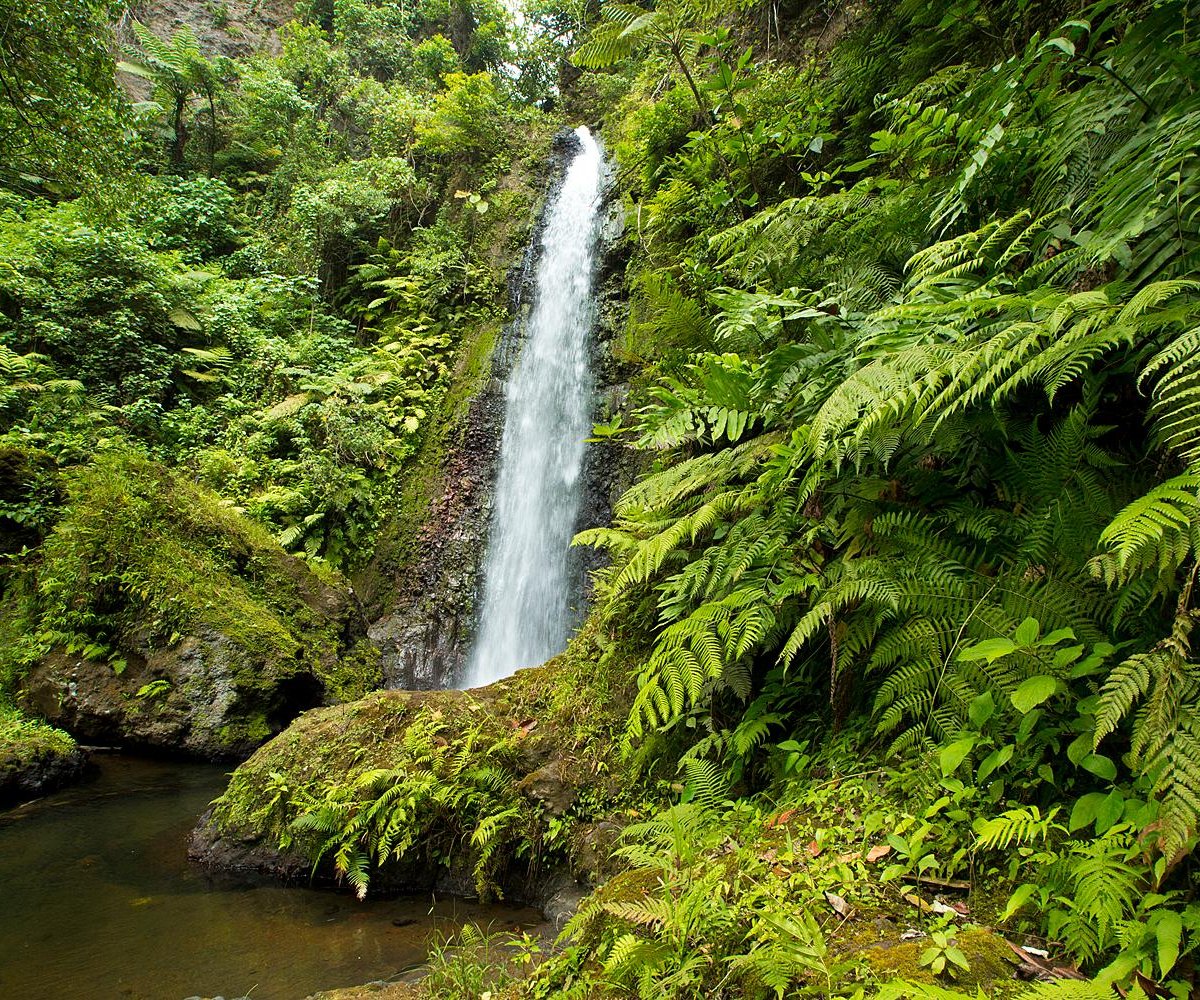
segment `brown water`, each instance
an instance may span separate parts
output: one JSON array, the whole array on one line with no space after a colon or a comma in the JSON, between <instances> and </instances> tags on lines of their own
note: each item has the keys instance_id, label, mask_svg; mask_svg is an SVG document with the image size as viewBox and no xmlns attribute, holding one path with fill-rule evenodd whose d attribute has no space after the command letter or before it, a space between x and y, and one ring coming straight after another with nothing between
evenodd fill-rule
<instances>
[{"instance_id":1,"label":"brown water","mask_svg":"<svg viewBox=\"0 0 1200 1000\"><path fill-rule=\"evenodd\" d=\"M224 789L224 768L110 756L100 759L101 774L94 782L0 814L0 998L7 1000L175 1000L195 996L250 997L254 1000L298 1000L317 990L394 978L422 963L433 935L451 933L468 922L504 930L531 926L539 919L536 911L429 898L356 901L352 896L269 884L231 889L214 885L186 861L187 836L209 801Z\"/></svg>"}]
</instances>

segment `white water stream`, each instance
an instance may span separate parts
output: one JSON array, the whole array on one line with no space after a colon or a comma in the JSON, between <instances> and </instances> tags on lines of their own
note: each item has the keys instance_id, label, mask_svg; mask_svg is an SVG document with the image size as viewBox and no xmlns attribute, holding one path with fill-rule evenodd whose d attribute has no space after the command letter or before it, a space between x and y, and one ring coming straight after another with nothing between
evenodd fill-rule
<instances>
[{"instance_id":1,"label":"white water stream","mask_svg":"<svg viewBox=\"0 0 1200 1000\"><path fill-rule=\"evenodd\" d=\"M508 382L500 464L484 571L484 595L479 630L467 672L466 687L486 684L549 658L564 649L573 624L574 583L569 548L580 509L585 445L591 426L593 388L590 367L590 342L594 316L592 282L598 239L604 163L601 151L588 129L575 130L582 147L569 165L561 188L547 215L531 313L524 331L525 341Z\"/></svg>"}]
</instances>

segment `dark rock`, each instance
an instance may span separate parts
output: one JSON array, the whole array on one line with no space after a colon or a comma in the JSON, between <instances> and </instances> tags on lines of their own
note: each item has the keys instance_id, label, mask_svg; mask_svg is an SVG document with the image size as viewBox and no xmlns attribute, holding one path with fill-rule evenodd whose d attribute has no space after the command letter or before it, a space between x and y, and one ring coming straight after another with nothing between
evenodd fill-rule
<instances>
[{"instance_id":1,"label":"dark rock","mask_svg":"<svg viewBox=\"0 0 1200 1000\"><path fill-rule=\"evenodd\" d=\"M526 776L520 786L521 791L527 796L545 806L549 813L556 816L564 814L575 802L579 789L564 772L564 763L560 760L554 760Z\"/></svg>"},{"instance_id":2,"label":"dark rock","mask_svg":"<svg viewBox=\"0 0 1200 1000\"><path fill-rule=\"evenodd\" d=\"M282 850L276 845L259 840L246 840L222 833L211 821L211 809L202 816L190 837L188 847L188 859L205 869L213 880L224 886L247 882L254 883L265 878L286 882L296 882L308 879L312 870L311 862L299 852Z\"/></svg>"},{"instance_id":3,"label":"dark rock","mask_svg":"<svg viewBox=\"0 0 1200 1000\"><path fill-rule=\"evenodd\" d=\"M582 901L591 892L591 887L576 881L568 875L557 874L539 887L538 900L537 904L547 922L553 925L556 931L561 930L568 920L577 912Z\"/></svg>"},{"instance_id":4,"label":"dark rock","mask_svg":"<svg viewBox=\"0 0 1200 1000\"><path fill-rule=\"evenodd\" d=\"M311 665L298 660L284 663L257 662L228 638L213 630L202 630L165 650L143 647L127 656L127 667L120 675L108 664L60 652L49 654L34 666L22 683L23 698L31 710L84 741L180 753L210 760L242 759L281 729L302 710L321 703L324 687ZM146 693L147 686L162 682L160 692Z\"/></svg>"},{"instance_id":5,"label":"dark rock","mask_svg":"<svg viewBox=\"0 0 1200 1000\"><path fill-rule=\"evenodd\" d=\"M89 766L88 754L79 747L67 752L46 749L28 756L11 753L0 759L0 807L6 807L31 798L36 798L84 779Z\"/></svg>"},{"instance_id":6,"label":"dark rock","mask_svg":"<svg viewBox=\"0 0 1200 1000\"><path fill-rule=\"evenodd\" d=\"M572 854L573 870L576 877L587 883L598 884L615 874L623 867L613 856L613 852L619 841L624 825L609 818L592 823L582 824L574 834Z\"/></svg>"}]
</instances>

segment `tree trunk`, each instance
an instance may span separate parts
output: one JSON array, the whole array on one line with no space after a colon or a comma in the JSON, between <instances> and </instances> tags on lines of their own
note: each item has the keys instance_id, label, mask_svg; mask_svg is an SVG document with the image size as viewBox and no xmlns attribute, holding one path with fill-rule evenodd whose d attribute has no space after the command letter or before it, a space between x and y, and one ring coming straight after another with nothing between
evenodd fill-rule
<instances>
[{"instance_id":1,"label":"tree trunk","mask_svg":"<svg viewBox=\"0 0 1200 1000\"><path fill-rule=\"evenodd\" d=\"M173 122L174 135L171 147L171 163L173 168L178 171L182 171L185 160L185 152L188 135L184 121L187 96L186 94L178 94L175 99Z\"/></svg>"},{"instance_id":2,"label":"tree trunk","mask_svg":"<svg viewBox=\"0 0 1200 1000\"><path fill-rule=\"evenodd\" d=\"M216 139L216 132L217 126L216 122L215 99L214 88L209 88L207 94L210 118L210 134L208 144L208 173L210 177L213 176L214 170Z\"/></svg>"}]
</instances>

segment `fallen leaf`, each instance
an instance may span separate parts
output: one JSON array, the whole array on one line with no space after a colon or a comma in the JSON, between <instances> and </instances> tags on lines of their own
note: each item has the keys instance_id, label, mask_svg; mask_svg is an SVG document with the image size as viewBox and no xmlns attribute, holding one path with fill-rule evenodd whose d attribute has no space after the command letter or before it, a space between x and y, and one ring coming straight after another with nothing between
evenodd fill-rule
<instances>
[{"instance_id":1,"label":"fallen leaf","mask_svg":"<svg viewBox=\"0 0 1200 1000\"><path fill-rule=\"evenodd\" d=\"M903 896L904 900L914 906L920 911L924 913L929 913L934 912L933 907L927 901L913 893L908 893Z\"/></svg>"},{"instance_id":2,"label":"fallen leaf","mask_svg":"<svg viewBox=\"0 0 1200 1000\"><path fill-rule=\"evenodd\" d=\"M834 911L840 916L847 919L852 915L853 909L843 897L827 890L824 893L825 898Z\"/></svg>"},{"instance_id":3,"label":"fallen leaf","mask_svg":"<svg viewBox=\"0 0 1200 1000\"><path fill-rule=\"evenodd\" d=\"M787 824L796 814L797 810L793 809L788 809L767 821L766 828L771 829Z\"/></svg>"},{"instance_id":4,"label":"fallen leaf","mask_svg":"<svg viewBox=\"0 0 1200 1000\"><path fill-rule=\"evenodd\" d=\"M965 902L955 901L949 904L957 913L963 916L968 916L970 913L970 908Z\"/></svg>"},{"instance_id":5,"label":"fallen leaf","mask_svg":"<svg viewBox=\"0 0 1200 1000\"><path fill-rule=\"evenodd\" d=\"M807 846L807 850L810 856L814 858L818 857L823 851L823 847L817 841L813 840Z\"/></svg>"},{"instance_id":6,"label":"fallen leaf","mask_svg":"<svg viewBox=\"0 0 1200 1000\"><path fill-rule=\"evenodd\" d=\"M867 853L866 860L870 863L874 863L887 856L892 852L893 848L887 844L882 844L871 848Z\"/></svg>"}]
</instances>

